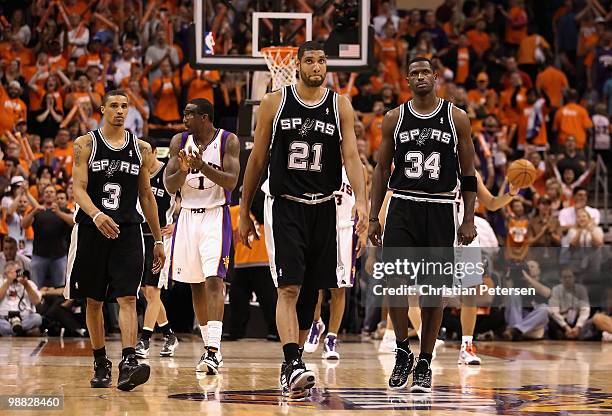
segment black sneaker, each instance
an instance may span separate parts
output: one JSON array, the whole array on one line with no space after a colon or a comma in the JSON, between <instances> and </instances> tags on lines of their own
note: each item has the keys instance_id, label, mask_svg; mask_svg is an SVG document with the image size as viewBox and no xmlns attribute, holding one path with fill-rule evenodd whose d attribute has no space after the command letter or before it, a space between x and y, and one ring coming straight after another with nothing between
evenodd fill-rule
<instances>
[{"instance_id":1,"label":"black sneaker","mask_svg":"<svg viewBox=\"0 0 612 416\"><path fill-rule=\"evenodd\" d=\"M199 366L203 365L205 367L207 375L217 375L219 372L219 368L220 364L216 352L208 350L202 355Z\"/></svg>"},{"instance_id":2,"label":"black sneaker","mask_svg":"<svg viewBox=\"0 0 612 416\"><path fill-rule=\"evenodd\" d=\"M283 361L280 372L279 381L279 387L281 388L282 392L283 395L287 395L289 391L286 377L285 373L286 371L287 363Z\"/></svg>"},{"instance_id":3,"label":"black sneaker","mask_svg":"<svg viewBox=\"0 0 612 416\"><path fill-rule=\"evenodd\" d=\"M388 383L390 389L397 390L405 388L408 383L408 378L413 369L414 361L414 355L410 349L407 351L401 348L396 348L395 352L396 352L395 364Z\"/></svg>"},{"instance_id":4,"label":"black sneaker","mask_svg":"<svg viewBox=\"0 0 612 416\"><path fill-rule=\"evenodd\" d=\"M414 371L413 378L413 382L410 391L418 393L427 393L431 392L432 376L432 372L429 364L426 360L422 359L417 362Z\"/></svg>"},{"instance_id":5,"label":"black sneaker","mask_svg":"<svg viewBox=\"0 0 612 416\"><path fill-rule=\"evenodd\" d=\"M119 375L117 388L124 391L129 391L133 389L137 386L144 383L149 379L150 373L150 367L146 364L139 364L135 355L129 355L122 360L119 365Z\"/></svg>"},{"instance_id":6,"label":"black sneaker","mask_svg":"<svg viewBox=\"0 0 612 416\"><path fill-rule=\"evenodd\" d=\"M92 388L106 388L110 387L111 381L111 373L112 363L106 358L94 361L94 377L90 380L90 384Z\"/></svg>"},{"instance_id":7,"label":"black sneaker","mask_svg":"<svg viewBox=\"0 0 612 416\"><path fill-rule=\"evenodd\" d=\"M177 338L175 334L171 333L164 337L164 344L160 352L160 356L165 357L175 356L174 355L175 351L178 346L179 343Z\"/></svg>"},{"instance_id":8,"label":"black sneaker","mask_svg":"<svg viewBox=\"0 0 612 416\"><path fill-rule=\"evenodd\" d=\"M296 359L286 365L284 372L285 379L287 383L289 395L289 399L296 400L304 399L310 395L309 390L315 386L315 375L313 371L307 369L305 365L301 359Z\"/></svg>"}]
</instances>

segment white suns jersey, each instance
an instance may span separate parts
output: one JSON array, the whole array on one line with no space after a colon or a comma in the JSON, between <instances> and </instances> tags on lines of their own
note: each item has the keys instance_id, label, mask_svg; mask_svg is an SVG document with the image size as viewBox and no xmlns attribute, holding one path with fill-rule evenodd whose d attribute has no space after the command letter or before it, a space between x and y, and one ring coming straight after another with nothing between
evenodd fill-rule
<instances>
[{"instance_id":1,"label":"white suns jersey","mask_svg":"<svg viewBox=\"0 0 612 416\"><path fill-rule=\"evenodd\" d=\"M353 226L352 211L355 201L355 195L349 181L344 165L342 168L342 184L340 190L334 192L335 198L336 198L338 226L340 228Z\"/></svg>"},{"instance_id":2,"label":"white suns jersey","mask_svg":"<svg viewBox=\"0 0 612 416\"><path fill-rule=\"evenodd\" d=\"M215 183L208 178L199 171L195 170L191 170L188 174L184 183L180 188L181 202L181 207L192 209L198 209L203 208L208 209L225 205L229 203L231 193ZM223 170L222 163L227 137L230 133L218 128L215 133L215 137L208 145L204 151L202 156L202 160L212 167L219 170ZM194 142L193 135L188 135L184 145L185 152L198 153L197 145Z\"/></svg>"}]
</instances>

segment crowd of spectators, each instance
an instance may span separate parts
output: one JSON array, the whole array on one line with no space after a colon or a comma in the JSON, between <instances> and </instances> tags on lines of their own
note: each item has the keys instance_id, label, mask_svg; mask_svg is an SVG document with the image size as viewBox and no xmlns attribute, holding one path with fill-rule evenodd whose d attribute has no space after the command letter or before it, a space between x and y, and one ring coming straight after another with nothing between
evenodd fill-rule
<instances>
[{"instance_id":1,"label":"crowd of spectators","mask_svg":"<svg viewBox=\"0 0 612 416\"><path fill-rule=\"evenodd\" d=\"M543 277L551 289L541 289L529 307L509 301L497 335L517 340L544 321L543 304L555 309L543 327L555 327L555 336L578 337L574 325L584 324L584 292L574 290L579 315L567 317L568 292L582 283L589 272L599 273L606 265L605 238L600 210L589 200L598 161L610 164L610 116L612 112L612 14L610 0L444 0L438 8L403 10L393 1L371 0L374 61L369 72L330 74L328 86L350 98L355 109L357 145L370 174L376 163L385 112L412 97L405 78L407 62L414 57L430 57L438 73L437 93L468 113L471 121L478 169L487 188L494 194L507 192L506 169L513 159L525 157L538 169L535 184L522 190L510 206L493 213L477 206L477 213L488 221L501 248L502 257L494 284L505 284L513 273L525 274L524 282L537 281L530 249L543 250L537 267L559 262L569 271ZM192 0L30 0L2 3L0 26L0 188L5 190L1 203L0 235L4 236L0 264L5 292L0 299L0 317L8 317L2 306L16 295L30 300L24 310L30 311L37 302L47 318L76 334L83 334L80 306L61 298L74 201L71 180L74 138L101 125L100 101L107 90L123 87L131 98L126 127L142 138L154 129L181 130L182 108L187 100L203 96L215 104L215 124L235 132L239 106L247 96L247 71L239 72L193 69L188 62L194 6ZM251 54L251 11L266 7L267 1L246 0L230 2L204 0L207 5L217 55ZM334 3L313 16L314 38L325 43L334 27ZM288 11L318 11L324 0L286 0L281 6ZM592 319L605 327L608 310ZM244 304L251 289L239 297ZM569 272L578 283L570 286ZM372 331L367 319L363 326ZM365 267L360 276L367 278Z\"/></svg>"}]
</instances>

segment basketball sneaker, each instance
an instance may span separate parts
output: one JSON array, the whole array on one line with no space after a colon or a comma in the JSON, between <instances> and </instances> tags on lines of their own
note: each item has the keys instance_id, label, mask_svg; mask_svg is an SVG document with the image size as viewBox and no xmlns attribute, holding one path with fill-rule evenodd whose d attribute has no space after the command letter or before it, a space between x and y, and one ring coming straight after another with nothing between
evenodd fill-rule
<instances>
[{"instance_id":1,"label":"basketball sneaker","mask_svg":"<svg viewBox=\"0 0 612 416\"><path fill-rule=\"evenodd\" d=\"M465 342L461 346L458 361L459 364L472 365L481 365L481 360L476 354L476 348L474 344Z\"/></svg>"},{"instance_id":2,"label":"basketball sneaker","mask_svg":"<svg viewBox=\"0 0 612 416\"><path fill-rule=\"evenodd\" d=\"M432 352L432 359L436 359L435 358L437 354L437 349L443 345L444 345L444 340L437 338L435 343L434 348Z\"/></svg>"},{"instance_id":3,"label":"basketball sneaker","mask_svg":"<svg viewBox=\"0 0 612 416\"><path fill-rule=\"evenodd\" d=\"M287 395L289 391L286 377L285 373L287 365L287 363L283 361L280 372L279 381L279 386L281 390L283 395Z\"/></svg>"},{"instance_id":4,"label":"basketball sneaker","mask_svg":"<svg viewBox=\"0 0 612 416\"><path fill-rule=\"evenodd\" d=\"M288 388L289 398L293 400L299 400L307 398L310 394L309 390L315 386L315 375L313 371L307 369L305 365L301 359L296 359L287 364L284 371L284 375Z\"/></svg>"},{"instance_id":5,"label":"basketball sneaker","mask_svg":"<svg viewBox=\"0 0 612 416\"><path fill-rule=\"evenodd\" d=\"M414 370L413 378L413 382L410 391L414 393L427 393L431 392L432 376L432 372L428 362L424 359L420 359L417 363Z\"/></svg>"},{"instance_id":6,"label":"basketball sneaker","mask_svg":"<svg viewBox=\"0 0 612 416\"><path fill-rule=\"evenodd\" d=\"M175 334L171 332L168 336L164 337L164 344L161 350L160 351L160 356L165 357L175 356L174 355L174 353L179 344L178 340Z\"/></svg>"},{"instance_id":7,"label":"basketball sneaker","mask_svg":"<svg viewBox=\"0 0 612 416\"><path fill-rule=\"evenodd\" d=\"M144 383L149 379L150 373L150 367L146 364L139 364L135 355L128 355L119 363L119 375L117 388L123 391L129 391L135 388L135 387Z\"/></svg>"},{"instance_id":8,"label":"basketball sneaker","mask_svg":"<svg viewBox=\"0 0 612 416\"><path fill-rule=\"evenodd\" d=\"M140 358L144 359L148 358L149 354L150 344L150 340L144 340L140 339L136 345L135 349L137 358Z\"/></svg>"},{"instance_id":9,"label":"basketball sneaker","mask_svg":"<svg viewBox=\"0 0 612 416\"><path fill-rule=\"evenodd\" d=\"M312 353L316 351L318 347L320 337L326 328L321 319L317 321L313 322L308 334L307 339L304 345L304 351L307 353Z\"/></svg>"},{"instance_id":10,"label":"basketball sneaker","mask_svg":"<svg viewBox=\"0 0 612 416\"><path fill-rule=\"evenodd\" d=\"M337 337L332 335L333 336L327 335L324 341L324 350L322 356L324 359L331 360L339 360L339 354L337 351Z\"/></svg>"},{"instance_id":11,"label":"basketball sneaker","mask_svg":"<svg viewBox=\"0 0 612 416\"><path fill-rule=\"evenodd\" d=\"M602 341L605 342L612 342L612 333L605 331L603 331L602 334Z\"/></svg>"},{"instance_id":12,"label":"basketball sneaker","mask_svg":"<svg viewBox=\"0 0 612 416\"><path fill-rule=\"evenodd\" d=\"M395 335L393 331L386 331L380 344L378 350L378 354L391 354L395 353L396 345L397 347L396 339Z\"/></svg>"},{"instance_id":13,"label":"basketball sneaker","mask_svg":"<svg viewBox=\"0 0 612 416\"><path fill-rule=\"evenodd\" d=\"M207 349L205 353L201 357L200 361L196 369L196 371L206 372L209 375L217 375L219 371L218 372L219 367L219 363L216 352L213 352Z\"/></svg>"},{"instance_id":14,"label":"basketball sneaker","mask_svg":"<svg viewBox=\"0 0 612 416\"><path fill-rule=\"evenodd\" d=\"M396 348L395 353L396 353L395 364L388 382L390 389L395 390L404 389L407 385L409 376L413 369L414 361L414 355L410 349L407 351L401 348Z\"/></svg>"},{"instance_id":15,"label":"basketball sneaker","mask_svg":"<svg viewBox=\"0 0 612 416\"><path fill-rule=\"evenodd\" d=\"M106 388L110 387L111 381L111 373L112 363L106 358L102 359L94 362L94 377L90 380L90 384L92 388Z\"/></svg>"}]
</instances>

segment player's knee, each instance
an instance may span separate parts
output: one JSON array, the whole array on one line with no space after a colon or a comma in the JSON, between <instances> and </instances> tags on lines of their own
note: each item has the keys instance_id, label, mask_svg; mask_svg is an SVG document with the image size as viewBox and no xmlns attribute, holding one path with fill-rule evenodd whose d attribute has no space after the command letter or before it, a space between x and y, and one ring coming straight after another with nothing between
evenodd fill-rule
<instances>
[{"instance_id":1,"label":"player's knee","mask_svg":"<svg viewBox=\"0 0 612 416\"><path fill-rule=\"evenodd\" d=\"M119 303L120 308L127 307L135 307L136 305L136 297L134 296L126 296L124 297L118 297L117 299L118 305Z\"/></svg>"},{"instance_id":2,"label":"player's knee","mask_svg":"<svg viewBox=\"0 0 612 416\"><path fill-rule=\"evenodd\" d=\"M330 289L332 301L338 301L344 299L345 295L345 289L343 288L334 288Z\"/></svg>"},{"instance_id":3,"label":"player's knee","mask_svg":"<svg viewBox=\"0 0 612 416\"><path fill-rule=\"evenodd\" d=\"M154 302L159 300L160 298L160 289L154 286L145 286L144 289L144 293L145 297L148 302Z\"/></svg>"},{"instance_id":4,"label":"player's knee","mask_svg":"<svg viewBox=\"0 0 612 416\"><path fill-rule=\"evenodd\" d=\"M213 293L218 293L223 291L224 285L223 281L220 277L214 276L213 277L209 277L206 279L205 286L206 291Z\"/></svg>"},{"instance_id":5,"label":"player's knee","mask_svg":"<svg viewBox=\"0 0 612 416\"><path fill-rule=\"evenodd\" d=\"M91 311L101 311L103 306L104 302L95 300L90 298L87 298L87 309Z\"/></svg>"},{"instance_id":6,"label":"player's knee","mask_svg":"<svg viewBox=\"0 0 612 416\"><path fill-rule=\"evenodd\" d=\"M290 285L292 286L280 287L278 289L278 300L281 301L281 300L286 301L291 301L296 302L299 296L300 292L300 287L295 285Z\"/></svg>"}]
</instances>

